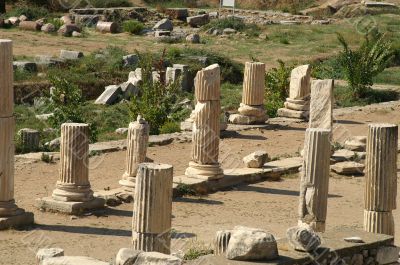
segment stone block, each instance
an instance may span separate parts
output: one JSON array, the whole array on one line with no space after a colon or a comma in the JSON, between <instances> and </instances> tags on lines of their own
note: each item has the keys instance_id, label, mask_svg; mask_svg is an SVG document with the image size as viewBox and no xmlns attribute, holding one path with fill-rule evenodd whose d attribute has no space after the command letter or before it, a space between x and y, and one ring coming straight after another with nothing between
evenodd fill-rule
<instances>
[{"instance_id":1,"label":"stone block","mask_svg":"<svg viewBox=\"0 0 400 265\"><path fill-rule=\"evenodd\" d=\"M64 256L64 250L60 248L42 248L44 249L39 249L36 255L36 259L38 263L45 259L55 257L59 257Z\"/></svg>"},{"instance_id":2,"label":"stone block","mask_svg":"<svg viewBox=\"0 0 400 265\"><path fill-rule=\"evenodd\" d=\"M142 251L140 251L128 248L123 248L119 250L116 256L115 265L134 265L139 255L140 253L141 255Z\"/></svg>"},{"instance_id":3,"label":"stone block","mask_svg":"<svg viewBox=\"0 0 400 265\"><path fill-rule=\"evenodd\" d=\"M36 73L38 71L37 64L35 62L23 61L14 61L13 64L14 71L16 69L33 73Z\"/></svg>"},{"instance_id":4,"label":"stone block","mask_svg":"<svg viewBox=\"0 0 400 265\"><path fill-rule=\"evenodd\" d=\"M292 118L297 119L301 119L308 120L309 116L309 112L307 111L300 111L292 110L285 108L282 108L278 109L278 116L281 117Z\"/></svg>"},{"instance_id":5,"label":"stone block","mask_svg":"<svg viewBox=\"0 0 400 265\"><path fill-rule=\"evenodd\" d=\"M356 162L350 161L346 162L340 162L333 165L331 165L331 170L341 175L362 175L365 168L365 165Z\"/></svg>"},{"instance_id":6,"label":"stone block","mask_svg":"<svg viewBox=\"0 0 400 265\"><path fill-rule=\"evenodd\" d=\"M41 265L109 265L110 263L97 260L93 258L80 256L64 256L60 257L56 257L44 259L40 264Z\"/></svg>"},{"instance_id":7,"label":"stone block","mask_svg":"<svg viewBox=\"0 0 400 265\"><path fill-rule=\"evenodd\" d=\"M245 163L246 167L251 168L262 168L263 166L267 161L269 157L268 158L268 153L264 151L257 151L243 158L243 162Z\"/></svg>"},{"instance_id":8,"label":"stone block","mask_svg":"<svg viewBox=\"0 0 400 265\"><path fill-rule=\"evenodd\" d=\"M163 19L156 23L156 24L153 28L154 30L158 30L171 31L173 30L173 24L171 20L167 19Z\"/></svg>"},{"instance_id":9,"label":"stone block","mask_svg":"<svg viewBox=\"0 0 400 265\"><path fill-rule=\"evenodd\" d=\"M74 215L78 215L90 210L99 209L104 208L105 204L105 200L101 198L94 198L91 200L84 202L58 201L50 197L44 197L36 200L36 206L40 209L51 212L59 212Z\"/></svg>"},{"instance_id":10,"label":"stone block","mask_svg":"<svg viewBox=\"0 0 400 265\"><path fill-rule=\"evenodd\" d=\"M95 104L110 105L117 102L122 92L122 90L120 86L116 85L112 85L106 87L104 92L96 99Z\"/></svg>"},{"instance_id":11,"label":"stone block","mask_svg":"<svg viewBox=\"0 0 400 265\"><path fill-rule=\"evenodd\" d=\"M70 60L76 60L81 58L84 57L83 53L79 51L61 50L60 53L60 57L61 59Z\"/></svg>"},{"instance_id":12,"label":"stone block","mask_svg":"<svg viewBox=\"0 0 400 265\"><path fill-rule=\"evenodd\" d=\"M399 257L399 248L395 246L382 246L384 247L380 247L377 251L376 257L376 261L379 265L390 264L394 264L398 261Z\"/></svg>"},{"instance_id":13,"label":"stone block","mask_svg":"<svg viewBox=\"0 0 400 265\"><path fill-rule=\"evenodd\" d=\"M9 217L0 217L0 230L4 230L12 228L21 228L25 226L33 225L34 221L34 217L33 213L29 212L26 212L21 209L19 209L19 213L16 215Z\"/></svg>"},{"instance_id":14,"label":"stone block","mask_svg":"<svg viewBox=\"0 0 400 265\"><path fill-rule=\"evenodd\" d=\"M207 14L204 14L195 16L189 17L187 17L187 23L192 27L200 27L209 23L209 15Z\"/></svg>"},{"instance_id":15,"label":"stone block","mask_svg":"<svg viewBox=\"0 0 400 265\"><path fill-rule=\"evenodd\" d=\"M164 254L157 252L144 252L139 254L135 263L135 264L139 265L180 265L182 264L182 260L174 256Z\"/></svg>"}]
</instances>

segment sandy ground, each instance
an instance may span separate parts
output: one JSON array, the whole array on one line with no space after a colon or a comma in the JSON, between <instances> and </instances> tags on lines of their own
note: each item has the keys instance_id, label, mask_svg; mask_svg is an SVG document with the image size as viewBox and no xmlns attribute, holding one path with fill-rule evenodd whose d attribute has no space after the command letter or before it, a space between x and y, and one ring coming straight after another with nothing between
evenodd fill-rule
<instances>
[{"instance_id":1,"label":"sandy ground","mask_svg":"<svg viewBox=\"0 0 400 265\"><path fill-rule=\"evenodd\" d=\"M15 188L17 203L27 210L34 212L36 225L24 231L0 231L0 264L35 264L34 259L37 248L52 246L64 247L66 255L87 255L106 261L112 261L119 248L130 246L132 204L125 204L76 219L60 214L43 213L34 208L34 200L51 194L58 176L58 164L49 165L42 162L32 163L16 161ZM231 228L236 225L244 225L266 229L278 237L284 236L286 229L296 224L297 216L299 181L297 175L284 177L280 182L264 182L256 184L239 186L227 191L218 192L202 198L194 197L176 199L173 204L173 229L177 231L177 235L188 239L174 240L174 250L184 249L194 244L210 243L216 230ZM267 150L272 157L293 155L302 148L305 124L293 124L289 126L277 126L264 130L243 131L221 141L221 157L228 153L242 157L258 149ZM363 208L363 177L356 178L332 176L330 185L327 227L347 226L362 228ZM344 135L366 135L368 122L381 122L400 123L400 106L377 110L353 111L349 113L337 116L335 137L340 138ZM124 152L117 152L91 158L90 178L94 190L118 187L118 181L124 170ZM176 144L160 147L150 147L148 154L155 161L174 165L175 175L181 175L189 162L191 144ZM400 211L394 211L396 226L400 228ZM395 236L400 236L399 228Z\"/></svg>"}]
</instances>

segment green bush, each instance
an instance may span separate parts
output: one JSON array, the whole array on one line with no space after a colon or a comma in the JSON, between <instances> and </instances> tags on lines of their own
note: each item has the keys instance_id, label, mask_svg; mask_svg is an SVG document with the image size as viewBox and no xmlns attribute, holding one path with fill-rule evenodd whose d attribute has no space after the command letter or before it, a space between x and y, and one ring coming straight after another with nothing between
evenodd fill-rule
<instances>
[{"instance_id":1,"label":"green bush","mask_svg":"<svg viewBox=\"0 0 400 265\"><path fill-rule=\"evenodd\" d=\"M123 30L126 32L136 35L140 35L144 28L144 27L143 23L134 20L130 20L128 21L124 21L123 24Z\"/></svg>"},{"instance_id":2,"label":"green bush","mask_svg":"<svg viewBox=\"0 0 400 265\"><path fill-rule=\"evenodd\" d=\"M76 86L63 79L53 76L50 78L51 82L54 87L51 97L50 109L52 109L54 115L49 118L49 121L53 128L60 130L61 124L68 122L83 123L87 123L87 121L84 117L84 112L83 107L84 103L81 90ZM95 124L89 124L90 128L90 139L92 142L96 142L98 133Z\"/></svg>"},{"instance_id":3,"label":"green bush","mask_svg":"<svg viewBox=\"0 0 400 265\"><path fill-rule=\"evenodd\" d=\"M279 66L277 68L273 68L267 73L266 77L265 106L267 114L271 117L276 117L278 109L282 107L285 100L289 95L290 77L291 72L293 68L286 66L284 62L278 59Z\"/></svg>"},{"instance_id":4,"label":"green bush","mask_svg":"<svg viewBox=\"0 0 400 265\"><path fill-rule=\"evenodd\" d=\"M19 6L21 7L16 7L11 10L7 13L7 17L17 16L18 17L21 15L25 15L28 19L29 20L35 20L46 17L49 15L49 11L45 8L44 7L32 6Z\"/></svg>"},{"instance_id":5,"label":"green bush","mask_svg":"<svg viewBox=\"0 0 400 265\"><path fill-rule=\"evenodd\" d=\"M172 133L179 132L181 131L180 126L180 124L178 122L168 121L161 126L160 130L160 134L168 134Z\"/></svg>"},{"instance_id":6,"label":"green bush","mask_svg":"<svg viewBox=\"0 0 400 265\"><path fill-rule=\"evenodd\" d=\"M373 78L383 71L387 66L393 57L393 52L391 46L391 42L385 39L385 36L380 34L374 35L366 35L364 41L357 50L352 50L342 35L338 34L338 39L344 50L339 55L339 63L343 70L345 78L348 83L353 98L367 98L368 92L373 84Z\"/></svg>"},{"instance_id":7,"label":"green bush","mask_svg":"<svg viewBox=\"0 0 400 265\"><path fill-rule=\"evenodd\" d=\"M372 104L377 103L398 100L399 98L399 94L397 91L387 90L374 90L370 88L365 90L365 94L363 98L354 98L353 90L348 86L335 86L334 94L335 98L335 102L337 106L342 107L363 106Z\"/></svg>"},{"instance_id":8,"label":"green bush","mask_svg":"<svg viewBox=\"0 0 400 265\"><path fill-rule=\"evenodd\" d=\"M203 30L207 30L212 28L216 29L220 29L222 30L228 28L234 29L239 32L245 32L248 36L252 37L256 37L260 35L261 30L259 26L256 24L246 24L243 20L239 18L229 17L230 18L225 18L211 21L211 22L203 26Z\"/></svg>"},{"instance_id":9,"label":"green bush","mask_svg":"<svg viewBox=\"0 0 400 265\"><path fill-rule=\"evenodd\" d=\"M87 0L87 2L97 8L103 8L122 7L128 7L132 6L132 3L130 1L126 0Z\"/></svg>"}]
</instances>

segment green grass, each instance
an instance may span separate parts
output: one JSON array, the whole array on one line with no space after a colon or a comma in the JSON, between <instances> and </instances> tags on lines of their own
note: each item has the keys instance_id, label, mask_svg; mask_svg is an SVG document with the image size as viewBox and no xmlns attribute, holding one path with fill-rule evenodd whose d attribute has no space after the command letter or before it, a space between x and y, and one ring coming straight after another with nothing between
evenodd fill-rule
<instances>
[{"instance_id":1,"label":"green grass","mask_svg":"<svg viewBox=\"0 0 400 265\"><path fill-rule=\"evenodd\" d=\"M221 105L223 110L226 111L232 111L237 110L241 101L242 97L242 85L235 85L228 83L223 83L221 87Z\"/></svg>"},{"instance_id":2,"label":"green grass","mask_svg":"<svg viewBox=\"0 0 400 265\"><path fill-rule=\"evenodd\" d=\"M374 82L378 84L388 84L400 86L400 67L392 67L386 69L376 77L374 78Z\"/></svg>"},{"instance_id":3,"label":"green grass","mask_svg":"<svg viewBox=\"0 0 400 265\"><path fill-rule=\"evenodd\" d=\"M390 90L372 90L372 89L367 92L367 96L364 98L359 98L353 99L351 91L347 86L335 86L334 94L335 98L336 105L339 107L365 106L370 104L391 101L399 99L399 92L394 91Z\"/></svg>"}]
</instances>

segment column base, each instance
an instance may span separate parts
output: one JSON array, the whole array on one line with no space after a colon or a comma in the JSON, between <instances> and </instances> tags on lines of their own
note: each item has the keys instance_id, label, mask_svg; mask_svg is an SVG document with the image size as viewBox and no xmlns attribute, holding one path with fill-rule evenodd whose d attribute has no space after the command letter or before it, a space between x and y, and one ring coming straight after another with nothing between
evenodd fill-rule
<instances>
[{"instance_id":1,"label":"column base","mask_svg":"<svg viewBox=\"0 0 400 265\"><path fill-rule=\"evenodd\" d=\"M15 228L20 228L31 225L34 223L34 214L30 212L26 212L22 209L18 208L15 215L8 217L0 217L0 230L3 230Z\"/></svg>"},{"instance_id":2,"label":"column base","mask_svg":"<svg viewBox=\"0 0 400 265\"><path fill-rule=\"evenodd\" d=\"M129 179L121 179L120 181L119 179L119 184L123 187L124 191L128 194L133 195L133 194L135 187L135 182Z\"/></svg>"},{"instance_id":3,"label":"column base","mask_svg":"<svg viewBox=\"0 0 400 265\"><path fill-rule=\"evenodd\" d=\"M66 202L82 202L89 201L93 200L93 192L90 187L90 185L82 186L78 186L74 184L61 184L57 183L56 188L53 192L52 196L54 200Z\"/></svg>"},{"instance_id":4,"label":"column base","mask_svg":"<svg viewBox=\"0 0 400 265\"><path fill-rule=\"evenodd\" d=\"M391 212L379 212L364 210L364 230L367 232L382 234L390 235L394 236L395 229L394 226L394 218Z\"/></svg>"},{"instance_id":5,"label":"column base","mask_svg":"<svg viewBox=\"0 0 400 265\"><path fill-rule=\"evenodd\" d=\"M293 110L285 108L280 108L279 110L278 108L278 113L277 113L279 117L290 118L308 120L309 118L309 111L305 111Z\"/></svg>"},{"instance_id":6,"label":"column base","mask_svg":"<svg viewBox=\"0 0 400 265\"><path fill-rule=\"evenodd\" d=\"M233 124L244 125L263 124L268 120L268 116L267 115L260 117L243 115L241 114L231 114L229 118L229 122Z\"/></svg>"},{"instance_id":7,"label":"column base","mask_svg":"<svg viewBox=\"0 0 400 265\"><path fill-rule=\"evenodd\" d=\"M15 200L11 200L11 201L0 202L0 217L8 217L20 214L20 210L16 204L15 205Z\"/></svg>"},{"instance_id":8,"label":"column base","mask_svg":"<svg viewBox=\"0 0 400 265\"><path fill-rule=\"evenodd\" d=\"M199 179L206 180L214 180L222 178L224 176L223 169L221 168L219 162L218 164L210 165L202 165L192 161L190 162L189 163L189 167L186 169L185 174L186 176Z\"/></svg>"},{"instance_id":9,"label":"column base","mask_svg":"<svg viewBox=\"0 0 400 265\"><path fill-rule=\"evenodd\" d=\"M57 212L74 215L80 215L86 211L91 210L100 209L105 207L105 200L101 198L93 198L92 200L83 202L61 201L57 200L52 197L44 197L36 200L36 206L40 209L46 211L53 212Z\"/></svg>"},{"instance_id":10,"label":"column base","mask_svg":"<svg viewBox=\"0 0 400 265\"><path fill-rule=\"evenodd\" d=\"M132 234L132 239L133 249L148 252L158 252L166 254L170 254L171 238L171 236L169 231L162 234L144 233L137 232L133 231Z\"/></svg>"},{"instance_id":11,"label":"column base","mask_svg":"<svg viewBox=\"0 0 400 265\"><path fill-rule=\"evenodd\" d=\"M325 226L326 228L325 222L321 221L313 221L309 223L307 223L301 220L298 221L298 226L301 227L306 227L310 228L314 231L317 232L321 232L321 233L325 232Z\"/></svg>"}]
</instances>

